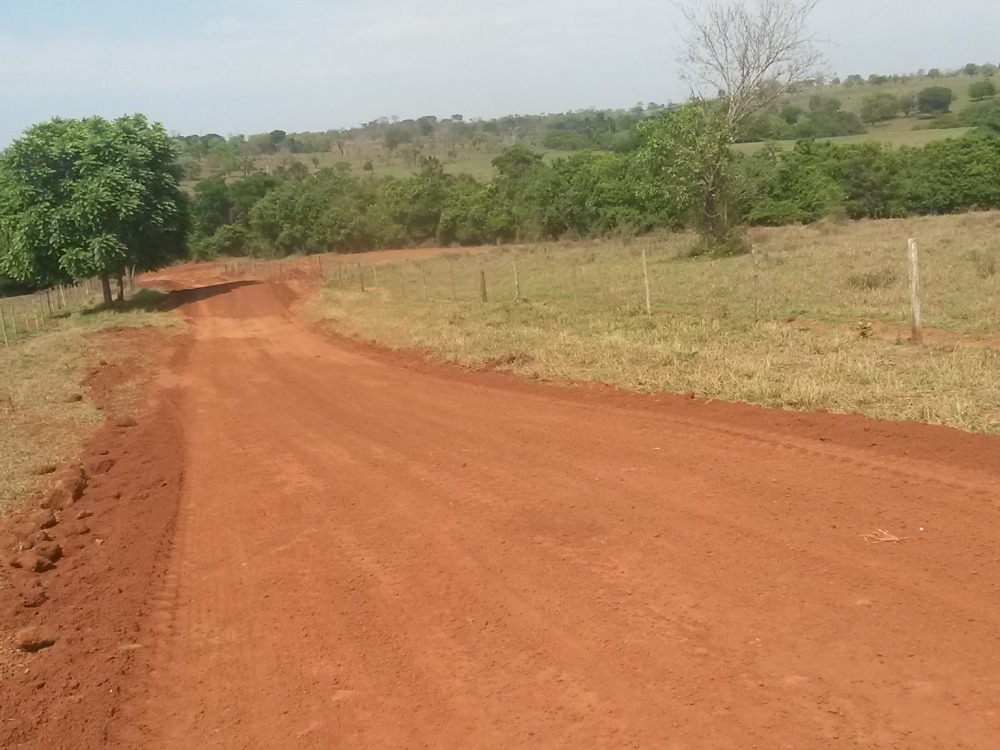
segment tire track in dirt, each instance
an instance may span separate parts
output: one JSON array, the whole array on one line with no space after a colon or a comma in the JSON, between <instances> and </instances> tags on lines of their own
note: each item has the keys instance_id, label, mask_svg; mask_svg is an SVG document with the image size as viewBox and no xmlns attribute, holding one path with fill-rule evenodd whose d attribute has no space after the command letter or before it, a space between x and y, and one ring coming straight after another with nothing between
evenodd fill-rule
<instances>
[{"instance_id":1,"label":"tire track in dirt","mask_svg":"<svg viewBox=\"0 0 1000 750\"><path fill-rule=\"evenodd\" d=\"M994 696L1000 687L997 484L1000 470L859 448L833 431L813 440L769 417L764 429L736 407L729 423L715 406L707 417L688 405L645 410L650 399L566 394L542 387L503 388L490 378L421 372L317 334L288 311L289 291L274 283L200 290L183 309L198 333L189 358L176 373L183 395L185 480L172 573L157 607L167 626L157 633L156 674L133 714L143 741L124 733L120 743L146 747L838 747L995 747L1000 739ZM858 535L879 526L914 538L897 545L865 545ZM918 427L892 424L878 429L902 436Z\"/></svg>"}]
</instances>

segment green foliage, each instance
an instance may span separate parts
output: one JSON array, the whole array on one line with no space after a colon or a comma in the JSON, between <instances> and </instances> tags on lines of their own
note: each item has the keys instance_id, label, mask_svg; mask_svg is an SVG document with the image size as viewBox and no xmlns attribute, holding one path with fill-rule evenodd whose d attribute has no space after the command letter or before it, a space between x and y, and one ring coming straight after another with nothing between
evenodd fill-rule
<instances>
[{"instance_id":1,"label":"green foliage","mask_svg":"<svg viewBox=\"0 0 1000 750\"><path fill-rule=\"evenodd\" d=\"M694 226L713 244L722 247L731 247L734 232L739 221L740 181L733 165L736 158L732 148L736 132L723 107L695 102L681 107L655 120L648 121L639 126L645 141L639 155L648 168L654 182L648 189L650 193L657 194L661 203L667 207L669 215L680 218Z\"/></svg>"},{"instance_id":2,"label":"green foliage","mask_svg":"<svg viewBox=\"0 0 1000 750\"><path fill-rule=\"evenodd\" d=\"M983 80L972 84L969 88L969 96L974 100L979 101L997 95L997 87L991 80Z\"/></svg>"},{"instance_id":3,"label":"green foliage","mask_svg":"<svg viewBox=\"0 0 1000 750\"><path fill-rule=\"evenodd\" d=\"M873 124L892 119L897 116L900 110L900 103L897 97L887 93L877 92L865 96L861 104L860 115L861 121Z\"/></svg>"},{"instance_id":4,"label":"green foliage","mask_svg":"<svg viewBox=\"0 0 1000 750\"><path fill-rule=\"evenodd\" d=\"M120 276L128 266L146 271L160 267L184 254L189 217L188 204L179 187L181 172L176 146L160 125L148 123L144 117L136 115L109 121L96 117L79 120L56 119L33 127L9 147L0 165L0 233L6 240L0 248L0 272L12 278L36 284L55 284L92 276Z\"/></svg>"},{"instance_id":5,"label":"green foliage","mask_svg":"<svg viewBox=\"0 0 1000 750\"><path fill-rule=\"evenodd\" d=\"M953 91L946 87L937 86L924 89L917 94L917 104L919 112L926 114L940 114L948 112L954 99Z\"/></svg>"}]
</instances>

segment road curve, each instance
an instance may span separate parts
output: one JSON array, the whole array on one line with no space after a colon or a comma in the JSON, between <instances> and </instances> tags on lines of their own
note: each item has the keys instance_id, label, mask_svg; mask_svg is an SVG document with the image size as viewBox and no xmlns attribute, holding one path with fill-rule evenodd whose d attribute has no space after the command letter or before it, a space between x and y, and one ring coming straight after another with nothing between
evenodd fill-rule
<instances>
[{"instance_id":1,"label":"road curve","mask_svg":"<svg viewBox=\"0 0 1000 750\"><path fill-rule=\"evenodd\" d=\"M294 294L281 282L234 284L217 280L187 295L180 311L193 323L195 342L168 374L183 426L184 489L164 587L155 604L151 678L134 699L117 744L148 748L984 748L1000 748L1000 442L941 429L822 414L810 417L674 397L638 397L592 387L563 389L412 361L324 335L288 309ZM901 539L871 544L863 536L880 528Z\"/></svg>"}]
</instances>

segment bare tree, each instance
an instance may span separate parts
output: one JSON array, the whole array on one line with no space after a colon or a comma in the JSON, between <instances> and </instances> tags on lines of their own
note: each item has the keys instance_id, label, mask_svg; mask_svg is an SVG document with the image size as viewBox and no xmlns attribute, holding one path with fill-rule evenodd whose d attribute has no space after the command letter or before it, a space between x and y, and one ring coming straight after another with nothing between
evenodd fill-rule
<instances>
[{"instance_id":1,"label":"bare tree","mask_svg":"<svg viewBox=\"0 0 1000 750\"><path fill-rule=\"evenodd\" d=\"M695 97L704 100L720 98L726 105L726 116L732 126L740 123L748 116L771 104L791 84L816 78L824 74L824 60L817 48L819 40L809 30L807 21L820 0L673 0L687 22L688 29L680 59L683 79L689 84Z\"/></svg>"}]
</instances>

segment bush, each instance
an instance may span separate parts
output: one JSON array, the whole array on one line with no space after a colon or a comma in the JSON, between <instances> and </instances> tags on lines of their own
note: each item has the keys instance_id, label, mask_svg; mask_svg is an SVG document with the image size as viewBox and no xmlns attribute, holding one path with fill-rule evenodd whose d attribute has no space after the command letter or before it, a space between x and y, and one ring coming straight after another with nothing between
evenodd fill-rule
<instances>
[{"instance_id":1,"label":"bush","mask_svg":"<svg viewBox=\"0 0 1000 750\"><path fill-rule=\"evenodd\" d=\"M951 104L954 99L954 94L950 88L937 86L924 89L917 96L917 101L918 111L924 114L941 114L949 112Z\"/></svg>"}]
</instances>

